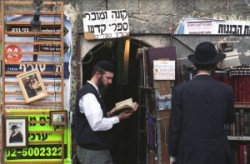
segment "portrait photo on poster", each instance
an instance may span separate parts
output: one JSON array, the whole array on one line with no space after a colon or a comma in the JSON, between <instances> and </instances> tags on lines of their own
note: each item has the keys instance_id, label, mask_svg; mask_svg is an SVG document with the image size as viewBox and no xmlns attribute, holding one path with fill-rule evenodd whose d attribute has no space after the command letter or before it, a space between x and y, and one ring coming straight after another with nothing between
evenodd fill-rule
<instances>
[{"instance_id":1,"label":"portrait photo on poster","mask_svg":"<svg viewBox=\"0 0 250 164\"><path fill-rule=\"evenodd\" d=\"M20 87L24 97L26 103L29 103L45 97L48 95L47 91L44 85L42 78L38 69L34 69L28 72L22 73L16 76Z\"/></svg>"},{"instance_id":2,"label":"portrait photo on poster","mask_svg":"<svg viewBox=\"0 0 250 164\"><path fill-rule=\"evenodd\" d=\"M5 146L8 147L16 148L23 147L27 147L27 117L5 117L5 128L6 134L5 139L6 137Z\"/></svg>"},{"instance_id":3,"label":"portrait photo on poster","mask_svg":"<svg viewBox=\"0 0 250 164\"><path fill-rule=\"evenodd\" d=\"M68 111L64 110L59 111L61 110L57 111L50 111L50 125L66 125L67 123L67 112Z\"/></svg>"}]
</instances>

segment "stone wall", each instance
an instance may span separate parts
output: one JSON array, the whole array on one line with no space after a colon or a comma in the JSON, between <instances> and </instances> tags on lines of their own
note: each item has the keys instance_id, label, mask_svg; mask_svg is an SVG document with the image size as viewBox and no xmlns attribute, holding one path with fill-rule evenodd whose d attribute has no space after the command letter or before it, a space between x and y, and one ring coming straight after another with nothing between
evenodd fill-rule
<instances>
[{"instance_id":1,"label":"stone wall","mask_svg":"<svg viewBox=\"0 0 250 164\"><path fill-rule=\"evenodd\" d=\"M247 4L247 0L230 1L228 0L224 1L216 0L202 0L198 1L192 0L159 0L155 1L147 0L142 1L140 0L134 1L136 0L108 0L104 1L96 0L91 1L85 0L75 0L74 3L78 5L73 5L73 2L69 2L78 9L80 16L85 11L107 10L120 9L125 9L129 12L129 17L130 27L131 33L141 33L146 34L151 33L165 33L169 32L170 27L173 26L173 30L177 26L182 17L192 16L197 17L214 18L218 19L235 20L250 20L249 9L249 5ZM79 23L79 27L81 26Z\"/></svg>"},{"instance_id":2,"label":"stone wall","mask_svg":"<svg viewBox=\"0 0 250 164\"><path fill-rule=\"evenodd\" d=\"M79 63L88 51L84 51L92 48L100 42L98 41L88 44L86 40L80 45L76 43L80 40L76 38L83 37L83 34L78 35L83 31L82 24L83 12L88 11L109 10L122 9L126 9L129 15L130 30L131 34L138 34L148 36L148 39L142 41L148 42L157 36L153 34L161 35L173 33L176 28L183 17L193 17L212 18L228 20L250 20L249 9L250 7L246 0L241 0L233 1L227 0L223 1L219 0L202 0L198 1L192 0L159 0L155 1L149 0L104 0L95 0L91 1L87 0L79 0L71 1L67 0L65 7L65 12L69 14L74 23L73 45L74 51L73 51L71 68L72 70L72 94L71 99L72 109L74 108L75 94L77 88L80 83L81 79L79 79L81 73L79 73ZM161 41L156 42L155 47L159 47L161 43L168 43L169 38L165 37L161 37ZM79 54L79 49L81 49L81 54Z\"/></svg>"}]
</instances>

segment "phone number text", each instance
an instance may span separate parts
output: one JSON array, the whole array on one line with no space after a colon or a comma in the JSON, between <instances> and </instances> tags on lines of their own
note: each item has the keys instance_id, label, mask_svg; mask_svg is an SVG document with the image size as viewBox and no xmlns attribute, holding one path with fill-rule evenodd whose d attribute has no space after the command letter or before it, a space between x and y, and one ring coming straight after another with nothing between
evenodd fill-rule
<instances>
[{"instance_id":1,"label":"phone number text","mask_svg":"<svg viewBox=\"0 0 250 164\"><path fill-rule=\"evenodd\" d=\"M7 159L7 160L20 159L60 159L62 156L62 146L60 145L29 145L28 147L24 148L10 148L6 149L5 155ZM64 145L64 158L66 158L67 150L67 145Z\"/></svg>"}]
</instances>

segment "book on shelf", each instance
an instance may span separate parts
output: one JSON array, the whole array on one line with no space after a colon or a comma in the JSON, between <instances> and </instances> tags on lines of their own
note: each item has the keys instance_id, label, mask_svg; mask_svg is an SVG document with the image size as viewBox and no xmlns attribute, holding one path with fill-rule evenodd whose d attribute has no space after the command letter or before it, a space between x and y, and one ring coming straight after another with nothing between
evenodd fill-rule
<instances>
[{"instance_id":1,"label":"book on shelf","mask_svg":"<svg viewBox=\"0 0 250 164\"><path fill-rule=\"evenodd\" d=\"M217 69L213 75L214 79L216 79L217 80L228 84L231 85L232 81L231 83L231 78L229 76L228 70L219 70L221 71L218 70Z\"/></svg>"},{"instance_id":2,"label":"book on shelf","mask_svg":"<svg viewBox=\"0 0 250 164\"><path fill-rule=\"evenodd\" d=\"M247 110L249 109L240 108L236 110L235 115L235 123L231 124L225 124L225 129L228 135L233 136L236 138L239 137L239 139L244 139L250 140L250 111Z\"/></svg>"},{"instance_id":3,"label":"book on shelf","mask_svg":"<svg viewBox=\"0 0 250 164\"><path fill-rule=\"evenodd\" d=\"M245 110L241 109L239 111L239 134L242 136L244 136L244 111Z\"/></svg>"},{"instance_id":4,"label":"book on shelf","mask_svg":"<svg viewBox=\"0 0 250 164\"><path fill-rule=\"evenodd\" d=\"M226 83L232 86L234 90L235 96L235 102L250 102L250 93L249 95L250 89L250 72L246 73L246 70L250 71L250 67L248 66L243 66L239 67L232 68L229 70L216 70L214 74L213 75L216 80Z\"/></svg>"},{"instance_id":5,"label":"book on shelf","mask_svg":"<svg viewBox=\"0 0 250 164\"><path fill-rule=\"evenodd\" d=\"M235 135L238 136L240 135L240 114L237 110L237 112L235 112L236 117L235 118Z\"/></svg>"},{"instance_id":6,"label":"book on shelf","mask_svg":"<svg viewBox=\"0 0 250 164\"><path fill-rule=\"evenodd\" d=\"M115 110L110 113L112 115L116 115L120 114L120 113L125 111L130 112L134 112L136 111L138 106L137 102L133 102L133 99L132 98L128 98L128 99L123 100L116 103L115 106Z\"/></svg>"}]
</instances>

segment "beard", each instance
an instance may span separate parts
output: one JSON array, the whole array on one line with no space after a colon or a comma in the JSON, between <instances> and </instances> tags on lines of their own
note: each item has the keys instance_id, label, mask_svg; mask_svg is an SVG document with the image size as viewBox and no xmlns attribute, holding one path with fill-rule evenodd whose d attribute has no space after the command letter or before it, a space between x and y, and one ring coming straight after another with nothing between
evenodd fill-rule
<instances>
[{"instance_id":1,"label":"beard","mask_svg":"<svg viewBox=\"0 0 250 164\"><path fill-rule=\"evenodd\" d=\"M105 86L103 80L103 79L102 75L100 79L99 77L97 84L99 91L101 95L102 96L106 95L108 86Z\"/></svg>"}]
</instances>

